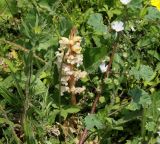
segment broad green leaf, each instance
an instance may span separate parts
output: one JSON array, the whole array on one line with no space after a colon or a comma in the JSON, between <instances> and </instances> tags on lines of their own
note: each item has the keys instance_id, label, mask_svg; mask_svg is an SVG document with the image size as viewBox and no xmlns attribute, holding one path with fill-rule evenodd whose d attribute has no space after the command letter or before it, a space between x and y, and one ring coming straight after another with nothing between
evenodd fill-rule
<instances>
[{"instance_id":1,"label":"broad green leaf","mask_svg":"<svg viewBox=\"0 0 160 144\"><path fill-rule=\"evenodd\" d=\"M33 86L34 95L38 95L46 92L47 89L44 83L38 78L34 81Z\"/></svg>"},{"instance_id":2,"label":"broad green leaf","mask_svg":"<svg viewBox=\"0 0 160 144\"><path fill-rule=\"evenodd\" d=\"M76 113L80 111L80 108L78 107L65 107L67 108L63 108L61 111L61 116L65 117L64 118L65 120L68 114Z\"/></svg>"},{"instance_id":3,"label":"broad green leaf","mask_svg":"<svg viewBox=\"0 0 160 144\"><path fill-rule=\"evenodd\" d=\"M135 12L137 8L138 9L142 8L142 0L133 0L129 3L128 7L132 9L134 9Z\"/></svg>"},{"instance_id":4,"label":"broad green leaf","mask_svg":"<svg viewBox=\"0 0 160 144\"><path fill-rule=\"evenodd\" d=\"M12 86L13 86L14 81L12 76L10 74L9 76L2 81L1 83L0 81L0 86L2 86L6 88L7 89L11 87Z\"/></svg>"},{"instance_id":5,"label":"broad green leaf","mask_svg":"<svg viewBox=\"0 0 160 144\"><path fill-rule=\"evenodd\" d=\"M147 122L145 126L146 130L153 132L155 131L156 127L156 123L154 122Z\"/></svg>"},{"instance_id":6,"label":"broad green leaf","mask_svg":"<svg viewBox=\"0 0 160 144\"><path fill-rule=\"evenodd\" d=\"M143 80L150 81L151 78L154 73L151 67L143 65L140 66L140 71L139 71L141 76Z\"/></svg>"},{"instance_id":7,"label":"broad green leaf","mask_svg":"<svg viewBox=\"0 0 160 144\"><path fill-rule=\"evenodd\" d=\"M138 88L134 88L134 89L129 90L128 94L131 96L132 96L132 100L131 102L127 107L127 109L133 110L133 111L137 110L141 108L141 106L144 107L149 106L151 103L151 98L149 94L142 89Z\"/></svg>"},{"instance_id":8,"label":"broad green leaf","mask_svg":"<svg viewBox=\"0 0 160 144\"><path fill-rule=\"evenodd\" d=\"M154 75L154 72L151 67L144 65L140 65L140 67L138 70L136 67L132 67L129 73L131 74L129 75L134 75L134 77L138 80L142 79L146 81L148 81L152 80L152 76Z\"/></svg>"},{"instance_id":9,"label":"broad green leaf","mask_svg":"<svg viewBox=\"0 0 160 144\"><path fill-rule=\"evenodd\" d=\"M129 73L131 74L129 75L134 75L134 77L138 80L140 80L141 76L140 76L139 72L136 67L132 67Z\"/></svg>"},{"instance_id":10,"label":"broad green leaf","mask_svg":"<svg viewBox=\"0 0 160 144\"><path fill-rule=\"evenodd\" d=\"M98 129L100 129L104 127L102 123L97 117L95 114L91 114L87 116L86 116L84 120L86 127L86 128L90 130L91 129L95 127Z\"/></svg>"},{"instance_id":11,"label":"broad green leaf","mask_svg":"<svg viewBox=\"0 0 160 144\"><path fill-rule=\"evenodd\" d=\"M127 140L125 144L141 144L141 139L143 138L135 137L134 136L133 140Z\"/></svg>"},{"instance_id":12,"label":"broad green leaf","mask_svg":"<svg viewBox=\"0 0 160 144\"><path fill-rule=\"evenodd\" d=\"M156 58L156 59L160 61L160 54L155 50L149 50L148 53L152 56Z\"/></svg>"},{"instance_id":13,"label":"broad green leaf","mask_svg":"<svg viewBox=\"0 0 160 144\"><path fill-rule=\"evenodd\" d=\"M102 34L107 33L107 26L103 24L103 19L102 14L98 13L95 13L91 14L87 22L88 25L92 26L92 27L95 31L96 32L99 34Z\"/></svg>"},{"instance_id":14,"label":"broad green leaf","mask_svg":"<svg viewBox=\"0 0 160 144\"><path fill-rule=\"evenodd\" d=\"M15 100L16 102L17 100L16 101L16 96L10 92L5 88L2 86L0 86L0 94L9 104L13 104ZM17 104L19 102L15 103Z\"/></svg>"},{"instance_id":15,"label":"broad green leaf","mask_svg":"<svg viewBox=\"0 0 160 144\"><path fill-rule=\"evenodd\" d=\"M41 40L38 46L37 45L36 50L40 51L41 50L46 50L50 47L54 45L57 45L58 43L58 37L53 37L52 35L48 35L50 36L45 38L47 39L43 39L42 42Z\"/></svg>"},{"instance_id":16,"label":"broad green leaf","mask_svg":"<svg viewBox=\"0 0 160 144\"><path fill-rule=\"evenodd\" d=\"M80 108L76 107L72 107L65 110L69 113L76 113L80 111Z\"/></svg>"},{"instance_id":17,"label":"broad green leaf","mask_svg":"<svg viewBox=\"0 0 160 144\"><path fill-rule=\"evenodd\" d=\"M4 118L0 118L0 124L5 124L6 123L13 127L14 127L14 123L10 121L9 120Z\"/></svg>"},{"instance_id":18,"label":"broad green leaf","mask_svg":"<svg viewBox=\"0 0 160 144\"><path fill-rule=\"evenodd\" d=\"M158 10L154 7L150 7L146 8L148 9L148 14L144 17L149 20L153 20L160 19L160 14Z\"/></svg>"}]
</instances>

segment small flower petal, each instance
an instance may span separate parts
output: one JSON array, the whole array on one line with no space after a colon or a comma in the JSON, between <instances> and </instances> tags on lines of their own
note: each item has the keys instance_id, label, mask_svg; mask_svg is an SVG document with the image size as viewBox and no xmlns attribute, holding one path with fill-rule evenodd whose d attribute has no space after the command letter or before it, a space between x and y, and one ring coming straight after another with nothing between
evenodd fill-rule
<instances>
[{"instance_id":1,"label":"small flower petal","mask_svg":"<svg viewBox=\"0 0 160 144\"><path fill-rule=\"evenodd\" d=\"M132 1L130 0L120 0L120 2L125 5L126 5Z\"/></svg>"},{"instance_id":2,"label":"small flower petal","mask_svg":"<svg viewBox=\"0 0 160 144\"><path fill-rule=\"evenodd\" d=\"M112 29L116 31L116 32L120 32L120 31L124 30L124 23L121 21L115 21L111 23L111 25Z\"/></svg>"},{"instance_id":3,"label":"small flower petal","mask_svg":"<svg viewBox=\"0 0 160 144\"><path fill-rule=\"evenodd\" d=\"M107 66L104 62L102 63L101 63L99 67L100 67L101 72L103 73L107 71L108 65Z\"/></svg>"},{"instance_id":4,"label":"small flower petal","mask_svg":"<svg viewBox=\"0 0 160 144\"><path fill-rule=\"evenodd\" d=\"M160 9L160 0L151 0L151 5L156 7L159 11Z\"/></svg>"}]
</instances>

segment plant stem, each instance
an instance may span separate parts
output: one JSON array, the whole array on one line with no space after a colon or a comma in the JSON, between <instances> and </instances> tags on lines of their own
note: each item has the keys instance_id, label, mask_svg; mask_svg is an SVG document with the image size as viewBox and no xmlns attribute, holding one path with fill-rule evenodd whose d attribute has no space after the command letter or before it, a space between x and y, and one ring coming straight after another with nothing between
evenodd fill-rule
<instances>
[{"instance_id":1,"label":"plant stem","mask_svg":"<svg viewBox=\"0 0 160 144\"><path fill-rule=\"evenodd\" d=\"M25 65L29 65L27 67L27 75L26 73L27 79L25 89L25 93L24 108L22 118L22 122L24 127L26 121L27 111L29 107L29 103L30 91L31 80L32 72L32 52L29 52L29 54L27 60L28 63Z\"/></svg>"},{"instance_id":2,"label":"plant stem","mask_svg":"<svg viewBox=\"0 0 160 144\"><path fill-rule=\"evenodd\" d=\"M14 128L10 123L10 121L8 117L6 111L5 113L5 109L4 111L1 105L0 106L0 110L3 114L4 118L6 119L6 123L9 124L11 131L12 134L16 142L16 144L21 144L22 143L20 139L18 138L16 133L15 132Z\"/></svg>"},{"instance_id":3,"label":"plant stem","mask_svg":"<svg viewBox=\"0 0 160 144\"><path fill-rule=\"evenodd\" d=\"M61 82L62 74L62 70L64 58L65 52L63 52L62 63L61 61L59 72L59 94L58 97L59 95L58 100L59 113L61 114ZM61 115L59 115L59 122L61 122Z\"/></svg>"},{"instance_id":4,"label":"plant stem","mask_svg":"<svg viewBox=\"0 0 160 144\"><path fill-rule=\"evenodd\" d=\"M26 53L29 53L29 50L26 48L13 42L12 42L5 40L0 40L7 44L11 45L13 48L13 49L22 51ZM33 52L33 57L40 61L42 63L47 64L47 62L40 57L34 53Z\"/></svg>"},{"instance_id":5,"label":"plant stem","mask_svg":"<svg viewBox=\"0 0 160 144\"><path fill-rule=\"evenodd\" d=\"M141 131L142 143L146 142L145 141L145 137L146 129L145 131L146 118L146 108L143 108L142 116L141 127Z\"/></svg>"},{"instance_id":6,"label":"plant stem","mask_svg":"<svg viewBox=\"0 0 160 144\"><path fill-rule=\"evenodd\" d=\"M92 106L91 111L90 113L93 114L95 113L96 107L102 92L103 86L103 81L102 79L99 91L97 91L97 95L94 101ZM114 56L116 51L117 45L113 45L112 53L110 59L107 70L104 75L104 78L108 78L110 71ZM88 134L88 130L85 128L79 142L79 144L83 144L84 143L86 139Z\"/></svg>"}]
</instances>

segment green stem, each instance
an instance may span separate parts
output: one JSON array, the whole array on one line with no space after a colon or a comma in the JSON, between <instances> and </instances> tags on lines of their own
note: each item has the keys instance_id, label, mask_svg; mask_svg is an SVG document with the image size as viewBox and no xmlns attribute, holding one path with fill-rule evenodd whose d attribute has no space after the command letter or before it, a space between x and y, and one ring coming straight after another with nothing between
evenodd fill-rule
<instances>
[{"instance_id":1,"label":"green stem","mask_svg":"<svg viewBox=\"0 0 160 144\"><path fill-rule=\"evenodd\" d=\"M65 52L63 52L62 62L61 62L59 70L59 94L58 101L59 113L61 114L61 82L62 74L62 70L64 58ZM59 122L61 122L61 116L60 114L59 117Z\"/></svg>"},{"instance_id":2,"label":"green stem","mask_svg":"<svg viewBox=\"0 0 160 144\"><path fill-rule=\"evenodd\" d=\"M16 142L16 144L21 144L21 140L18 138L16 133L15 132L14 128L10 123L10 121L8 117L6 112L5 111L0 104L0 110L3 114L3 115L6 120L7 125L8 124L9 124L11 132ZM8 122L9 123L7 123L7 122Z\"/></svg>"},{"instance_id":3,"label":"green stem","mask_svg":"<svg viewBox=\"0 0 160 144\"><path fill-rule=\"evenodd\" d=\"M145 127L146 121L146 108L144 108L142 114L141 127L141 131L142 143L146 142L145 141L145 137L146 131Z\"/></svg>"},{"instance_id":4,"label":"green stem","mask_svg":"<svg viewBox=\"0 0 160 144\"><path fill-rule=\"evenodd\" d=\"M30 53L29 54L27 59L28 59L27 74L26 73L27 79L25 89L25 96L24 105L24 109L22 118L23 126L24 126L26 121L27 111L29 107L29 103L30 91L31 80L32 70L32 52Z\"/></svg>"}]
</instances>

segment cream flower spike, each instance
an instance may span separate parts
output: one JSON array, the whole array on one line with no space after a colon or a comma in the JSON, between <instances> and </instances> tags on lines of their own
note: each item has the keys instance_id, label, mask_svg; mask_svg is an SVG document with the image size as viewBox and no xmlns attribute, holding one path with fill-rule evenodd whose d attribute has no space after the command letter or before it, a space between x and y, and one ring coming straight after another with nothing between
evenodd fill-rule
<instances>
[{"instance_id":1,"label":"cream flower spike","mask_svg":"<svg viewBox=\"0 0 160 144\"><path fill-rule=\"evenodd\" d=\"M82 38L79 36L75 36L73 39L74 42L81 42Z\"/></svg>"},{"instance_id":2,"label":"cream flower spike","mask_svg":"<svg viewBox=\"0 0 160 144\"><path fill-rule=\"evenodd\" d=\"M63 95L65 91L71 94L71 102L74 106L76 103L76 94L79 94L84 92L86 88L84 86L80 87L76 87L76 83L81 79L86 77L87 76L87 72L86 71L82 71L80 65L84 64L83 63L83 54L81 53L82 49L81 44L82 39L80 36L76 36L76 28L73 28L71 31L69 38L63 37L62 36L59 42L60 46L57 52L55 52L55 53L57 60L56 62L57 64L58 69L61 70L61 95ZM60 69L60 65L62 65L62 69Z\"/></svg>"},{"instance_id":3,"label":"cream flower spike","mask_svg":"<svg viewBox=\"0 0 160 144\"><path fill-rule=\"evenodd\" d=\"M69 43L69 39L65 37L61 37L61 40L59 42L61 46L61 44L64 45L68 45Z\"/></svg>"},{"instance_id":4,"label":"cream flower spike","mask_svg":"<svg viewBox=\"0 0 160 144\"><path fill-rule=\"evenodd\" d=\"M78 54L80 54L82 49L78 44L76 44L72 46L71 50Z\"/></svg>"}]
</instances>

